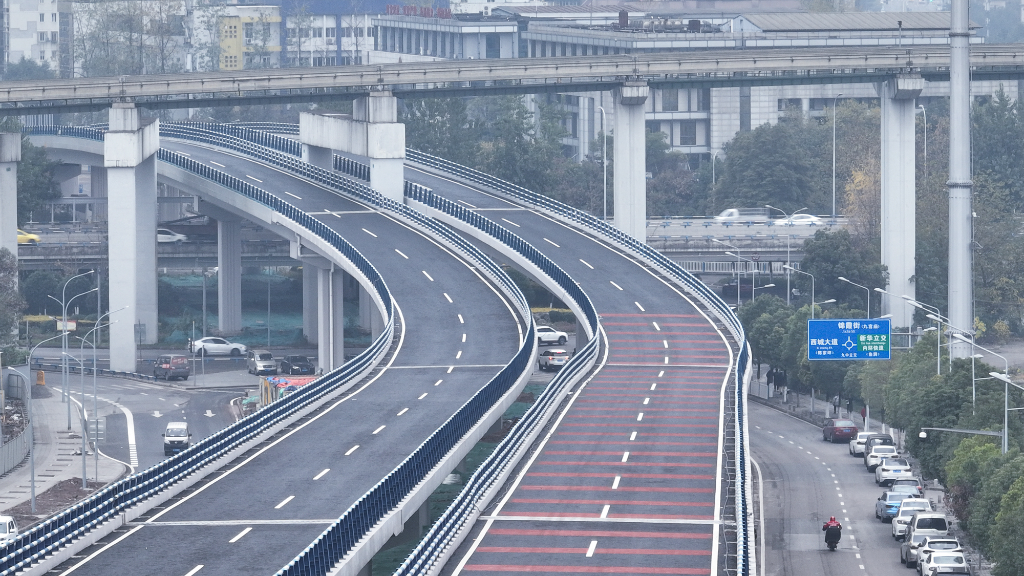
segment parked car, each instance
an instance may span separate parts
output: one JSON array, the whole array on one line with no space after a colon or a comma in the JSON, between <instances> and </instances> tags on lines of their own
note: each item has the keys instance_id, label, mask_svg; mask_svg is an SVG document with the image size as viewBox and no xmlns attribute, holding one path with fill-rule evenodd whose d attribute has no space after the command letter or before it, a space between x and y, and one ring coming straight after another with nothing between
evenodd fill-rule
<instances>
[{"instance_id":1,"label":"parked car","mask_svg":"<svg viewBox=\"0 0 1024 576\"><path fill-rule=\"evenodd\" d=\"M864 432L858 432L855 438L851 439L849 443L849 453L853 456L863 456L864 448L866 439L875 433L866 431Z\"/></svg>"},{"instance_id":2,"label":"parked car","mask_svg":"<svg viewBox=\"0 0 1024 576\"><path fill-rule=\"evenodd\" d=\"M917 572L923 576L934 576L948 574L970 574L970 568L962 552L956 551L935 551L921 557L917 567Z\"/></svg>"},{"instance_id":3,"label":"parked car","mask_svg":"<svg viewBox=\"0 0 1024 576\"><path fill-rule=\"evenodd\" d=\"M891 521L891 529L893 539L901 540L905 538L908 526L910 521L917 510L909 509L898 509Z\"/></svg>"},{"instance_id":4,"label":"parked car","mask_svg":"<svg viewBox=\"0 0 1024 576\"><path fill-rule=\"evenodd\" d=\"M904 541L901 546L901 562L909 567L916 567L918 558L925 558L929 553L937 551L962 551L960 543L954 538L940 538L930 537L923 535L918 535Z\"/></svg>"},{"instance_id":5,"label":"parked car","mask_svg":"<svg viewBox=\"0 0 1024 576\"><path fill-rule=\"evenodd\" d=\"M157 243L173 243L180 244L187 241L187 236L164 228L157 228Z\"/></svg>"},{"instance_id":6,"label":"parked car","mask_svg":"<svg viewBox=\"0 0 1024 576\"><path fill-rule=\"evenodd\" d=\"M815 226L823 224L821 218L808 214L800 213L798 214L793 214L787 217L779 218L773 220L773 225L792 226Z\"/></svg>"},{"instance_id":7,"label":"parked car","mask_svg":"<svg viewBox=\"0 0 1024 576\"><path fill-rule=\"evenodd\" d=\"M864 450L865 452L878 445L885 445L894 446L895 443L891 435L887 434L881 434L876 432L871 434L865 439L864 446Z\"/></svg>"},{"instance_id":8,"label":"parked car","mask_svg":"<svg viewBox=\"0 0 1024 576\"><path fill-rule=\"evenodd\" d=\"M890 490L899 490L905 487L912 488L917 493L919 498L924 498L924 485L920 478L912 477L910 478L902 478L894 480L890 487Z\"/></svg>"},{"instance_id":9,"label":"parked car","mask_svg":"<svg viewBox=\"0 0 1024 576\"><path fill-rule=\"evenodd\" d=\"M909 523L907 528L908 534L917 535L917 534L938 537L949 537L950 526L949 522L945 515L939 512L933 512L930 508L916 512Z\"/></svg>"},{"instance_id":10,"label":"parked car","mask_svg":"<svg viewBox=\"0 0 1024 576\"><path fill-rule=\"evenodd\" d=\"M271 352L267 350L251 350L247 352L246 363L247 371L251 374L259 375L264 374L277 374L278 370L277 363L273 357Z\"/></svg>"},{"instance_id":11,"label":"parked car","mask_svg":"<svg viewBox=\"0 0 1024 576\"><path fill-rule=\"evenodd\" d=\"M929 501L925 499L912 499L908 498L903 500L900 504L897 515L894 519L893 533L893 537L899 540L908 535L915 516L919 513L931 513L932 509ZM947 535L944 533L929 533L925 532L919 535L930 536Z\"/></svg>"},{"instance_id":12,"label":"parked car","mask_svg":"<svg viewBox=\"0 0 1024 576\"><path fill-rule=\"evenodd\" d=\"M852 420L846 419L827 419L822 431L823 440L834 443L837 441L849 441L857 436L858 432L858 428Z\"/></svg>"},{"instance_id":13,"label":"parked car","mask_svg":"<svg viewBox=\"0 0 1024 576\"><path fill-rule=\"evenodd\" d=\"M913 478L911 468L909 462L904 458L897 457L893 458L883 458L875 470L875 481L877 486L888 485L897 479L908 478Z\"/></svg>"},{"instance_id":14,"label":"parked car","mask_svg":"<svg viewBox=\"0 0 1024 576\"><path fill-rule=\"evenodd\" d=\"M551 344L564 345L567 341L568 337L567 333L555 330L554 328L547 326L538 326L536 330L539 345Z\"/></svg>"},{"instance_id":15,"label":"parked car","mask_svg":"<svg viewBox=\"0 0 1024 576\"><path fill-rule=\"evenodd\" d=\"M15 519L12 516L4 515L0 517L0 545L4 545L9 541L15 538L19 533Z\"/></svg>"},{"instance_id":16,"label":"parked car","mask_svg":"<svg viewBox=\"0 0 1024 576\"><path fill-rule=\"evenodd\" d=\"M550 349L541 353L538 362L540 370L559 370L569 360L570 356L566 350L558 349Z\"/></svg>"},{"instance_id":17,"label":"parked car","mask_svg":"<svg viewBox=\"0 0 1024 576\"><path fill-rule=\"evenodd\" d=\"M895 446L881 445L872 447L869 452L865 452L864 459L864 464L868 471L873 472L880 463L883 458L888 457L895 457L897 453Z\"/></svg>"},{"instance_id":18,"label":"parked car","mask_svg":"<svg viewBox=\"0 0 1024 576\"><path fill-rule=\"evenodd\" d=\"M191 368L188 356L177 354L165 354L158 357L154 365L153 372L155 378L163 378L168 381L174 378L180 378L187 381L191 372Z\"/></svg>"},{"instance_id":19,"label":"parked car","mask_svg":"<svg viewBox=\"0 0 1024 576\"><path fill-rule=\"evenodd\" d=\"M280 362L280 371L282 374L301 375L310 375L314 373L314 366L306 356L298 355L285 355Z\"/></svg>"},{"instance_id":20,"label":"parked car","mask_svg":"<svg viewBox=\"0 0 1024 576\"><path fill-rule=\"evenodd\" d=\"M26 232L20 229L17 229L17 244L25 244L34 246L37 245L40 240L39 236L35 234Z\"/></svg>"},{"instance_id":21,"label":"parked car","mask_svg":"<svg viewBox=\"0 0 1024 576\"><path fill-rule=\"evenodd\" d=\"M216 337L208 337L198 339L191 344L190 349L193 353L200 356L211 355L220 355L241 356L246 353L247 347L243 344L230 342L222 338Z\"/></svg>"},{"instance_id":22,"label":"parked car","mask_svg":"<svg viewBox=\"0 0 1024 576\"><path fill-rule=\"evenodd\" d=\"M883 522L892 520L898 510L900 502L905 499L914 495L906 492L889 491L885 491L877 500L875 504L875 516Z\"/></svg>"}]
</instances>

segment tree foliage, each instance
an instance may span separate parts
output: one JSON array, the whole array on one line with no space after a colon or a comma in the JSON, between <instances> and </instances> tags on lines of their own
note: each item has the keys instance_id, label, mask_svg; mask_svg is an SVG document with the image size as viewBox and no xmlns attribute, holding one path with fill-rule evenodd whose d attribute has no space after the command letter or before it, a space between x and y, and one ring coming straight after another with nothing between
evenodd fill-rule
<instances>
[{"instance_id":1,"label":"tree foliage","mask_svg":"<svg viewBox=\"0 0 1024 576\"><path fill-rule=\"evenodd\" d=\"M54 177L54 172L61 163L47 159L45 149L33 145L28 138L22 138L22 159L18 166L17 180L18 184L17 199L19 224L26 222L32 215L39 216L46 210L48 202L62 197L59 186Z\"/></svg>"},{"instance_id":2,"label":"tree foliage","mask_svg":"<svg viewBox=\"0 0 1024 576\"><path fill-rule=\"evenodd\" d=\"M406 129L406 143L408 147L462 164L472 166L476 164L478 135L477 122L469 117L466 100L462 98L416 99L405 103L402 116Z\"/></svg>"},{"instance_id":3,"label":"tree foliage","mask_svg":"<svg viewBox=\"0 0 1024 576\"><path fill-rule=\"evenodd\" d=\"M18 264L17 257L6 248L0 248L0 347L6 346L12 332L16 333L17 324L25 307L25 303L17 288L18 282Z\"/></svg>"},{"instance_id":4,"label":"tree foliage","mask_svg":"<svg viewBox=\"0 0 1024 576\"><path fill-rule=\"evenodd\" d=\"M38 80L51 79L55 77L54 71L50 69L48 61L44 61L40 64L33 60L28 60L23 55L19 62L8 62L6 72L3 76L3 81L34 80Z\"/></svg>"}]
</instances>

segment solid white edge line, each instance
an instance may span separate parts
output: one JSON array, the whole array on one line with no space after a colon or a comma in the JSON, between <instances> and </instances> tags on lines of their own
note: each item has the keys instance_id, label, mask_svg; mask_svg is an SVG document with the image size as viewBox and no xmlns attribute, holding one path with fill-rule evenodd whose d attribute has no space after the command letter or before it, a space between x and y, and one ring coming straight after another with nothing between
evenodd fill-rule
<instances>
[{"instance_id":1,"label":"solid white edge line","mask_svg":"<svg viewBox=\"0 0 1024 576\"><path fill-rule=\"evenodd\" d=\"M764 505L763 490L764 480L762 472L756 460L751 456L749 460L753 466L758 478L759 512L760 526L760 549L761 553L760 572L761 576L765 576L765 530Z\"/></svg>"}]
</instances>

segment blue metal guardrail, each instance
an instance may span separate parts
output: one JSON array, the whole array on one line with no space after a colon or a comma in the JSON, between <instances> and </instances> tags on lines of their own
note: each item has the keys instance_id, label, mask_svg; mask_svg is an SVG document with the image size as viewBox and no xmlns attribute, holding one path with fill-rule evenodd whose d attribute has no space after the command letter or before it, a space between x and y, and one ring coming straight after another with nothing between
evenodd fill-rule
<instances>
[{"instance_id":1,"label":"blue metal guardrail","mask_svg":"<svg viewBox=\"0 0 1024 576\"><path fill-rule=\"evenodd\" d=\"M447 160L407 148L406 156L408 160L448 172L508 195L525 204L543 209L613 241L653 263L688 289L724 322L739 344L740 352L737 358L735 388L732 405L736 419L736 477L737 571L744 576L749 576L753 542L748 518L749 502L746 487L749 479L745 411L744 380L746 373L749 350L741 322L725 303L708 287L662 254L592 215L493 176Z\"/></svg>"},{"instance_id":2,"label":"blue metal guardrail","mask_svg":"<svg viewBox=\"0 0 1024 576\"><path fill-rule=\"evenodd\" d=\"M484 416L532 364L535 327L531 321L529 330L520 349L510 363L468 401L404 461L354 504L298 556L278 573L287 576L302 574L325 574L353 548L371 528L399 505L446 455L459 444L472 427ZM361 184L353 182L334 173L301 161L290 155L200 127L175 125L167 127L166 135L228 147L281 167L411 221L435 234L469 255L513 296L521 314L526 318L532 318L528 304L521 292L504 272L469 241L438 222ZM578 286L548 260L549 275L561 272L566 288L585 298ZM431 192L422 186L406 183L406 192L426 194ZM587 313L590 323L596 325L598 317L591 304ZM596 341L592 342L589 354L596 354ZM528 244L517 238L521 250L525 250ZM584 355L576 365L580 366L588 355Z\"/></svg>"},{"instance_id":3,"label":"blue metal guardrail","mask_svg":"<svg viewBox=\"0 0 1024 576\"><path fill-rule=\"evenodd\" d=\"M11 575L32 565L126 510L155 495L285 420L296 411L317 401L374 365L390 346L394 329L394 304L386 285L375 269L359 252L332 229L284 201L254 186L176 153L160 150L159 159L217 183L275 210L323 239L349 259L370 281L384 303L387 319L384 331L365 351L347 363L288 396L198 442L192 447L150 468L111 484L85 500L46 520L8 542L0 552L0 575ZM102 131L94 128L49 126L26 129L28 134L48 134L102 140Z\"/></svg>"}]
</instances>

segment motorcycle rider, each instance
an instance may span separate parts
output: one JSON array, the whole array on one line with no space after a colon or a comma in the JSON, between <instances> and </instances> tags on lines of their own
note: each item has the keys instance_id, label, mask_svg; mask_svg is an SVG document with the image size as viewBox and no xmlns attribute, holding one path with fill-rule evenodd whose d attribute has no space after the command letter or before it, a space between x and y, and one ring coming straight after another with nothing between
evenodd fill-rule
<instances>
[{"instance_id":1,"label":"motorcycle rider","mask_svg":"<svg viewBox=\"0 0 1024 576\"><path fill-rule=\"evenodd\" d=\"M835 517L831 516L829 520L823 524L822 530L825 532L825 541L829 546L833 551L841 538L841 533L842 527L841 523L837 521Z\"/></svg>"},{"instance_id":2,"label":"motorcycle rider","mask_svg":"<svg viewBox=\"0 0 1024 576\"><path fill-rule=\"evenodd\" d=\"M842 524L836 520L835 516L831 516L829 520L823 524L822 530L826 532L829 527L834 527L842 530Z\"/></svg>"}]
</instances>

